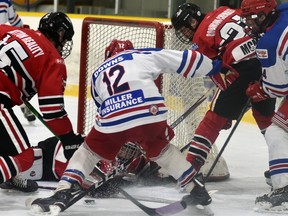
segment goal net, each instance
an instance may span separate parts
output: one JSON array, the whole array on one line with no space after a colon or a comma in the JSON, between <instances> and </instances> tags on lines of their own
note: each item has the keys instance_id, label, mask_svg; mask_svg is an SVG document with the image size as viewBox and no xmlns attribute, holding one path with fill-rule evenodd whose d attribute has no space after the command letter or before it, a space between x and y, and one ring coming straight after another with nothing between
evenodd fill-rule
<instances>
[{"instance_id":1,"label":"goal net","mask_svg":"<svg viewBox=\"0 0 288 216\"><path fill-rule=\"evenodd\" d=\"M94 125L96 111L96 107L90 95L90 82L92 74L95 70L104 60L104 55L105 49L113 39L132 41L134 48L162 48L178 50L183 50L191 48L187 45L185 45L178 40L170 23L164 23L152 21L141 21L120 19L92 18L84 18L82 29L82 35L79 86L78 119L77 127L78 133L87 134ZM187 78L178 75L164 74L155 81L160 91L165 98L165 103L168 108L168 123L171 125L203 95L208 91L204 86L205 78ZM187 145L191 140L195 130L207 111L209 101L205 100L202 104L179 124L174 128L175 136L171 142L180 149ZM210 177L210 181L215 181L227 179L230 175L225 161L221 156ZM216 145L214 144L206 162L202 169L204 175L208 172L218 153Z\"/></svg>"},{"instance_id":2,"label":"goal net","mask_svg":"<svg viewBox=\"0 0 288 216\"><path fill-rule=\"evenodd\" d=\"M104 55L105 49L113 39L124 40L131 40L135 48L163 48L181 50L188 49L189 47L180 42L176 37L174 31L170 23L163 23L151 21L143 21L97 18L85 18L83 22L82 31L81 57L80 66L80 80L78 111L78 132L87 134L93 126L95 118L96 107L91 97L89 87L90 85L91 75L95 70L104 60ZM208 90L204 86L204 82L203 78L190 78L186 79L178 75L165 74L156 81L160 91L165 98L165 103L169 109L168 114L168 123L171 124L199 98ZM181 148L189 143L197 126L203 117L207 109L207 101L204 101L201 105L178 125L174 129L175 133L175 137L171 142L179 148Z\"/></svg>"}]
</instances>

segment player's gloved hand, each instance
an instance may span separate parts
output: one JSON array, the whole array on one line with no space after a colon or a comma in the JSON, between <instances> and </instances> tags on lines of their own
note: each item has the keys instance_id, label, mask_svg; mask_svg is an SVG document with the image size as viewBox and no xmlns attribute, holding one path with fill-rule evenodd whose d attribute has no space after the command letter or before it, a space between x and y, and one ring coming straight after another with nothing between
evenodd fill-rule
<instances>
[{"instance_id":1,"label":"player's gloved hand","mask_svg":"<svg viewBox=\"0 0 288 216\"><path fill-rule=\"evenodd\" d=\"M255 83L250 83L247 89L246 90L246 95L249 97L251 97L252 102L259 102L268 98L270 97L264 92L264 91L261 85L261 82L259 81Z\"/></svg>"},{"instance_id":2,"label":"player's gloved hand","mask_svg":"<svg viewBox=\"0 0 288 216\"><path fill-rule=\"evenodd\" d=\"M232 124L232 120L231 119L227 119L226 123L225 124L222 128L222 129L227 130L231 128Z\"/></svg>"},{"instance_id":3,"label":"player's gloved hand","mask_svg":"<svg viewBox=\"0 0 288 216\"><path fill-rule=\"evenodd\" d=\"M224 65L223 63L224 66L221 71L220 73L215 73L217 74L210 75L211 80L215 83L215 85L223 91L225 91L239 76L239 74L235 69L228 65Z\"/></svg>"},{"instance_id":4,"label":"player's gloved hand","mask_svg":"<svg viewBox=\"0 0 288 216\"><path fill-rule=\"evenodd\" d=\"M64 135L61 135L60 137L64 151L64 155L67 160L68 160L71 158L74 153L80 146L84 141L84 136L83 136L80 134L74 134L73 130L72 132L71 130L70 132Z\"/></svg>"}]
</instances>

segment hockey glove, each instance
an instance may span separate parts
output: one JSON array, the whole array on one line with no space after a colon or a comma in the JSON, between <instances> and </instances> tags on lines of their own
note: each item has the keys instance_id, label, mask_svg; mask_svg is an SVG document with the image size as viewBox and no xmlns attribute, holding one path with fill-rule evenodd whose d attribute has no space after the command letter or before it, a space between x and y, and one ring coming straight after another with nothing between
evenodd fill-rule
<instances>
[{"instance_id":1,"label":"hockey glove","mask_svg":"<svg viewBox=\"0 0 288 216\"><path fill-rule=\"evenodd\" d=\"M259 82L254 83L250 83L247 89L246 90L246 95L249 97L251 97L252 102L259 102L268 98L270 97L264 92L264 91L261 85L261 82L257 81Z\"/></svg>"},{"instance_id":2,"label":"hockey glove","mask_svg":"<svg viewBox=\"0 0 288 216\"><path fill-rule=\"evenodd\" d=\"M239 76L238 72L235 69L228 65L225 65L225 67L223 67L221 72L216 74L210 75L211 80L215 83L215 85L223 91L225 91Z\"/></svg>"},{"instance_id":3,"label":"hockey glove","mask_svg":"<svg viewBox=\"0 0 288 216\"><path fill-rule=\"evenodd\" d=\"M72 156L74 153L80 146L84 141L84 137L80 134L74 134L73 130L72 132L71 130L68 134L62 135L60 137L64 151L64 155L67 160L69 160Z\"/></svg>"}]
</instances>

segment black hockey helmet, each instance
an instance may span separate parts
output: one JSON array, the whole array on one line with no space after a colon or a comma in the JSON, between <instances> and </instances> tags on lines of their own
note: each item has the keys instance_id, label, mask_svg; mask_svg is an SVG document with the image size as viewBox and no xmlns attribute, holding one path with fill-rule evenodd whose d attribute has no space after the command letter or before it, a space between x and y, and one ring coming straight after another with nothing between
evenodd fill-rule
<instances>
[{"instance_id":1,"label":"black hockey helmet","mask_svg":"<svg viewBox=\"0 0 288 216\"><path fill-rule=\"evenodd\" d=\"M59 45L61 48L59 51L63 58L65 58L69 56L72 50L73 44L72 38L74 34L74 31L72 23L68 16L64 13L60 12L50 12L43 16L40 21L39 24L38 30L40 31L47 37L55 43L55 47L58 49Z\"/></svg>"},{"instance_id":2,"label":"black hockey helmet","mask_svg":"<svg viewBox=\"0 0 288 216\"><path fill-rule=\"evenodd\" d=\"M179 5L179 6L177 10L173 15L171 19L171 22L175 30L175 32L178 38L184 43L190 43L191 41L191 39L185 38L186 37L180 33L182 32L178 31L183 27L188 28L195 32L197 28L196 29L192 29L191 24L192 18L196 19L198 22L199 23L202 21L205 15L201 12L201 8L195 4L191 3L186 3Z\"/></svg>"}]
</instances>

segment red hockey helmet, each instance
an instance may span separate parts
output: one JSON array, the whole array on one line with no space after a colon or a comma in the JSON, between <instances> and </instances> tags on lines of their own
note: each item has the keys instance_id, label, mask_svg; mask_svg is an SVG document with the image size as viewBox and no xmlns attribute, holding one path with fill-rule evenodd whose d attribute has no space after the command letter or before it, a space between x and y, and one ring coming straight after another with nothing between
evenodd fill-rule
<instances>
[{"instance_id":1,"label":"red hockey helmet","mask_svg":"<svg viewBox=\"0 0 288 216\"><path fill-rule=\"evenodd\" d=\"M125 50L132 49L134 49L132 42L129 40L122 41L115 39L113 39L109 45L105 50L105 60Z\"/></svg>"},{"instance_id":2,"label":"red hockey helmet","mask_svg":"<svg viewBox=\"0 0 288 216\"><path fill-rule=\"evenodd\" d=\"M241 4L242 15L245 17L252 15L255 15L259 16L259 14L265 14L267 17L271 12L275 11L277 4L276 0L243 0Z\"/></svg>"}]
</instances>

